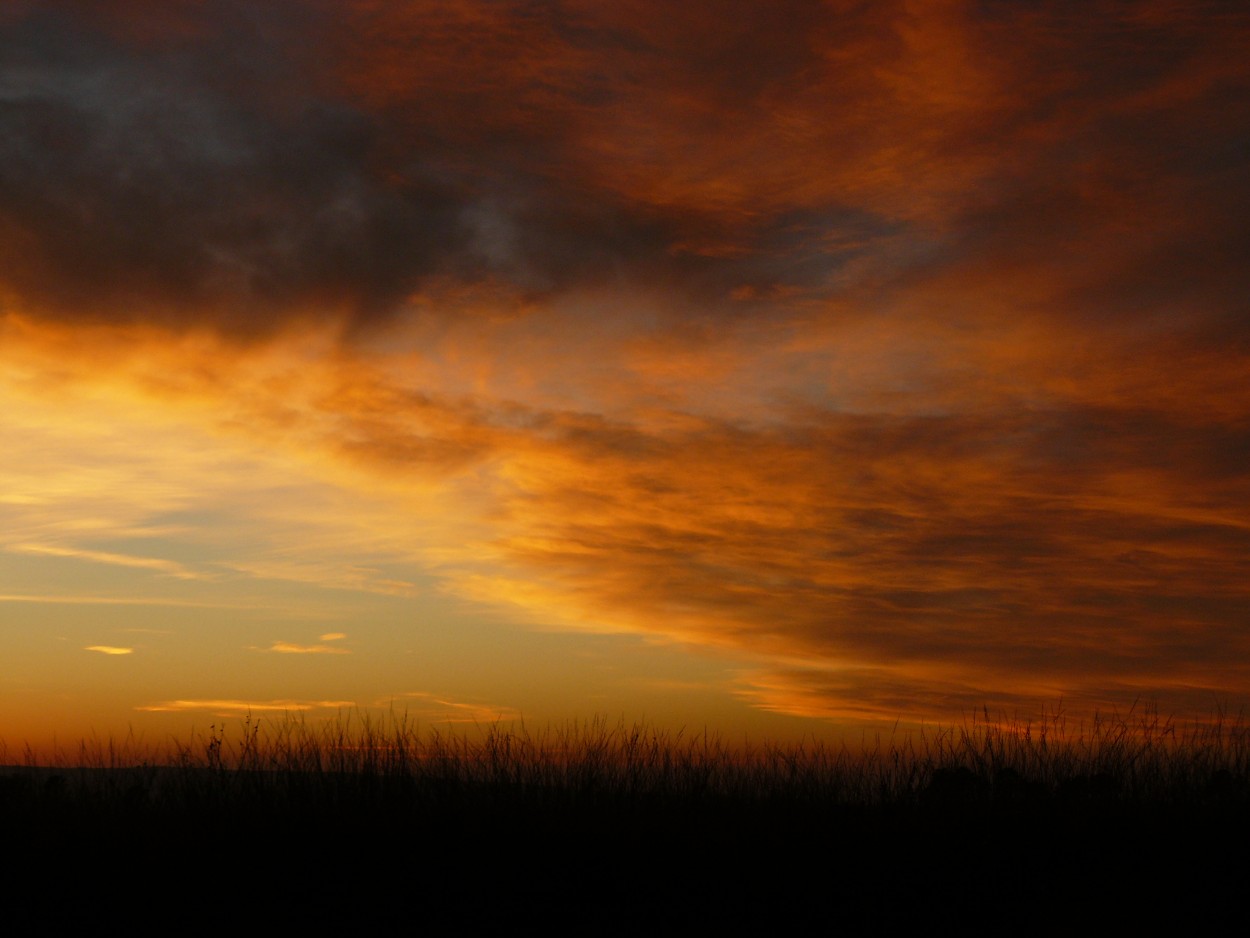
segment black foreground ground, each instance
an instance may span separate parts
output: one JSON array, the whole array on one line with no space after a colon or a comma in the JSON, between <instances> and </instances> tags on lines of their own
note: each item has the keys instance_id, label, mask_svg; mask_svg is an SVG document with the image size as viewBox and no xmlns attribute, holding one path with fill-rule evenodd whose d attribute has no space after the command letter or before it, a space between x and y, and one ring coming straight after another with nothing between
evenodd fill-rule
<instances>
[{"instance_id":1,"label":"black foreground ground","mask_svg":"<svg viewBox=\"0 0 1250 938\"><path fill-rule=\"evenodd\" d=\"M483 742L356 746L283 753L253 741L232 752L218 735L197 755L183 749L180 763L0 768L0 827L6 848L0 897L9 916L30 915L44 927L66 922L192 932L210 928L439 933L478 926L531 934L636 934L744 927L763 934L908 934L938 930L964 934L1076 934L1137 928L1238 933L1250 919L1250 782L1240 736L1222 729L1219 747L1197 745L1197 739L1120 740L1119 746L997 739L998 748L963 734L926 750L762 750L749 757L699 742L682 746L620 728L559 746L492 730Z\"/></svg>"}]
</instances>

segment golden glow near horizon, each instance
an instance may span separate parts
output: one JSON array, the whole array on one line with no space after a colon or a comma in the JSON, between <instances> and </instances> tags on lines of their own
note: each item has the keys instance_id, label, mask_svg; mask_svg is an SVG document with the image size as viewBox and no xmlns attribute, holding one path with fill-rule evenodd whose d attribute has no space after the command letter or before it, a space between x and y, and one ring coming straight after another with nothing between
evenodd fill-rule
<instances>
[{"instance_id":1,"label":"golden glow near horizon","mask_svg":"<svg viewBox=\"0 0 1250 938\"><path fill-rule=\"evenodd\" d=\"M270 20L236 3L7 4L0 21L0 403L0 738L44 740L86 732L167 731L226 715L400 707L427 721L562 720L606 713L788 736L880 720L952 719L980 706L1028 712L1061 698L1077 709L1155 700L1164 711L1201 713L1250 692L1250 474L1250 328L1245 315L1248 194L1236 128L1246 125L1248 16L1223 5L1147 2L1075 14L1057 5L747 3L731 18L716 5L554 3L536 13L508 3L312 3L305 23Z\"/></svg>"}]
</instances>

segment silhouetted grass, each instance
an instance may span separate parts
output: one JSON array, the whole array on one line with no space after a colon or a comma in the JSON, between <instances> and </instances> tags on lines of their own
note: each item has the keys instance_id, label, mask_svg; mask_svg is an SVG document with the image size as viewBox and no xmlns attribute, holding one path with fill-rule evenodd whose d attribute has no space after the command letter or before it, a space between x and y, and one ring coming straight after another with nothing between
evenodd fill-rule
<instances>
[{"instance_id":1,"label":"silhouetted grass","mask_svg":"<svg viewBox=\"0 0 1250 938\"><path fill-rule=\"evenodd\" d=\"M716 735L676 733L601 720L539 730L501 724L464 732L417 727L398 715L347 714L331 724L251 719L158 749L135 742L89 742L47 764L0 769L0 825L26 867L8 881L16 898L43 896L65 884L100 901L137 887L156 905L198 889L255 888L271 923L394 924L418 908L425 923L538 924L560 933L559 921L584 918L591 933L634 930L652 922L828 928L835 921L842 933L886 932L939 920L961 922L963 932L989 930L993 917L1028 908L1027 923L1055 922L1089 904L1110 922L1188 920L1209 914L1239 918L1250 820L1250 730L1242 719L1215 718L1181 728L1150 711L1070 725L1060 712L1034 723L977 718L962 725L845 744L731 745ZM200 915L224 912L209 902Z\"/></svg>"}]
</instances>

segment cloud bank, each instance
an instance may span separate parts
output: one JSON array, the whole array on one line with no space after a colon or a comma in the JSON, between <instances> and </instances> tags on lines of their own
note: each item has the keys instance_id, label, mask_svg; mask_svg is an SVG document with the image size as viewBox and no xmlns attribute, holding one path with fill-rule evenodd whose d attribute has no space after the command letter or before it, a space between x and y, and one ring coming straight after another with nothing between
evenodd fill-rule
<instances>
[{"instance_id":1,"label":"cloud bank","mask_svg":"<svg viewBox=\"0 0 1250 938\"><path fill-rule=\"evenodd\" d=\"M534 625L635 633L757 660L739 692L757 707L822 716L925 712L1070 695L1107 703L1154 695L1186 708L1246 691L1250 460L1250 181L1243 169L1250 106L1249 17L1235 4L816 3L722 4L308 3L297 22L243 3L14 3L0 18L0 288L10 380L27 394L121 385L217 432L293 455L343 488L382 493L421 524L381 521L368 558L334 567L298 552L235 562L234 572L406 596L413 584L375 572L385 557L420 563L452 594L510 609ZM65 537L19 548L183 574L175 561L126 556Z\"/></svg>"}]
</instances>

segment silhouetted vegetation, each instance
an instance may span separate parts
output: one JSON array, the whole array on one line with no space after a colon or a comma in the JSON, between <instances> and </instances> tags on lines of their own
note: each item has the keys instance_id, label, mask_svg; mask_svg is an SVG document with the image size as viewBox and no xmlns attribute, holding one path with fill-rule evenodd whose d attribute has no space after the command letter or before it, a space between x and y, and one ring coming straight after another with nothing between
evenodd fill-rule
<instances>
[{"instance_id":1,"label":"silhouetted vegetation","mask_svg":"<svg viewBox=\"0 0 1250 938\"><path fill-rule=\"evenodd\" d=\"M597 721L556 729L498 725L463 734L351 713L332 724L248 720L234 733L214 724L204 736L157 751L134 743L87 745L51 764L0 769L0 819L15 867L10 898L40 904L50 917L79 914L86 907L54 898L66 894L109 905L123 896L150 912L186 901L197 916L227 920L231 894L248 903L251 925L491 923L554 932L598 933L713 923L868 933L952 921L969 930L1026 932L1100 915L1112 923L1243 916L1239 900L1247 868L1244 845L1250 826L1250 729L1240 720L1215 719L1183 730L1152 713L1071 726L1058 714L1038 723L973 721L961 727L873 740L860 747L826 744L730 746L721 739Z\"/></svg>"}]
</instances>

